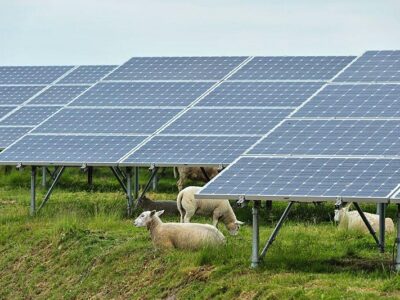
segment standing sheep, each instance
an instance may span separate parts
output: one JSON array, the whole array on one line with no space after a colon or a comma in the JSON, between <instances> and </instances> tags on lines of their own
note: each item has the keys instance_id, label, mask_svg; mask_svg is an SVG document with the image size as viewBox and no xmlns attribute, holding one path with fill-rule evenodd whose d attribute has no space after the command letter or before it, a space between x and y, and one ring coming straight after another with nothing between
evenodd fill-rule
<instances>
[{"instance_id":1,"label":"standing sheep","mask_svg":"<svg viewBox=\"0 0 400 300\"><path fill-rule=\"evenodd\" d=\"M232 208L228 200L199 199L195 199L194 195L203 188L194 186L190 186L180 192L177 197L177 206L181 216L181 223L189 223L193 215L197 214L205 216L212 216L213 220L213 226L217 227L219 220L223 222L231 235L236 235L243 222L237 220Z\"/></svg>"},{"instance_id":2,"label":"standing sheep","mask_svg":"<svg viewBox=\"0 0 400 300\"><path fill-rule=\"evenodd\" d=\"M192 250L207 246L217 246L225 244L225 238L221 232L213 226L206 224L201 224L193 223L189 224L185 223L163 223L159 217L164 211L154 211L145 211L134 221L134 225L138 227L146 227L150 231L152 242L156 248L167 248L192 249Z\"/></svg>"},{"instance_id":3,"label":"standing sheep","mask_svg":"<svg viewBox=\"0 0 400 300\"><path fill-rule=\"evenodd\" d=\"M368 229L361 217L358 211L349 211L350 205L339 209L335 209L335 213L334 220L339 223L339 227L348 230L356 230L365 233L369 233ZM375 214L368 213L364 213L364 214L371 225L375 232L379 232L379 215ZM394 224L392 218L385 218L385 233L394 233Z\"/></svg>"},{"instance_id":4,"label":"standing sheep","mask_svg":"<svg viewBox=\"0 0 400 300\"><path fill-rule=\"evenodd\" d=\"M174 167L174 173L175 179L178 175L180 177L179 178L177 182L178 190L182 191L183 188L186 180L188 179L205 182L208 182L208 180L201 169L202 168L194 167L176 167L177 173L177 175ZM204 170L209 178L210 180L218 174L218 168L212 167L205 167Z\"/></svg>"}]
</instances>

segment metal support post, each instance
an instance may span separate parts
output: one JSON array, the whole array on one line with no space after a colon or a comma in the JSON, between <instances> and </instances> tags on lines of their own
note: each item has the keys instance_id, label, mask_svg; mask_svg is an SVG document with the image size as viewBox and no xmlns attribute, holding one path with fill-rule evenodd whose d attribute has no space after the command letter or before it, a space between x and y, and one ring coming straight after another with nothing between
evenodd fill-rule
<instances>
[{"instance_id":1,"label":"metal support post","mask_svg":"<svg viewBox=\"0 0 400 300\"><path fill-rule=\"evenodd\" d=\"M156 175L158 171L158 167L153 167L152 170L152 172L148 181L142 192L138 198L137 199L135 205L134 210L136 210L138 205L141 201L145 194L148 190L149 189L153 179Z\"/></svg>"},{"instance_id":2,"label":"metal support post","mask_svg":"<svg viewBox=\"0 0 400 300\"><path fill-rule=\"evenodd\" d=\"M398 272L400 272L400 204L397 204L397 234L396 243L397 251L395 261L395 270Z\"/></svg>"},{"instance_id":3,"label":"metal support post","mask_svg":"<svg viewBox=\"0 0 400 300\"><path fill-rule=\"evenodd\" d=\"M252 252L251 263L251 267L254 268L258 267L259 263L259 213L260 201L254 201L252 211L253 219L252 224L253 228L252 237Z\"/></svg>"},{"instance_id":4,"label":"metal support post","mask_svg":"<svg viewBox=\"0 0 400 300\"><path fill-rule=\"evenodd\" d=\"M91 166L89 166L87 170L87 175L88 185L91 190L93 187L93 167Z\"/></svg>"},{"instance_id":5,"label":"metal support post","mask_svg":"<svg viewBox=\"0 0 400 300\"><path fill-rule=\"evenodd\" d=\"M58 182L65 169L65 166L63 166L58 172L50 187L45 196L43 200L38 209L38 213L42 208L42 207L46 204L50 197L52 193L54 188Z\"/></svg>"},{"instance_id":6,"label":"metal support post","mask_svg":"<svg viewBox=\"0 0 400 300\"><path fill-rule=\"evenodd\" d=\"M158 181L158 177L156 174L153 178L152 183L152 189L153 191L157 191Z\"/></svg>"},{"instance_id":7,"label":"metal support post","mask_svg":"<svg viewBox=\"0 0 400 300\"><path fill-rule=\"evenodd\" d=\"M31 169L31 196L30 211L30 215L33 216L35 215L36 211L36 166L32 166Z\"/></svg>"},{"instance_id":8,"label":"metal support post","mask_svg":"<svg viewBox=\"0 0 400 300\"><path fill-rule=\"evenodd\" d=\"M289 202L288 206L287 206L279 220L271 235L266 244L261 252L260 257L262 260L266 254L268 249L272 244L275 241L276 237L280 230L283 223L286 219L288 215L293 204L293 202Z\"/></svg>"},{"instance_id":9,"label":"metal support post","mask_svg":"<svg viewBox=\"0 0 400 300\"><path fill-rule=\"evenodd\" d=\"M47 173L46 168L48 167L42 167L42 187L46 187L47 182L46 181L46 177Z\"/></svg>"},{"instance_id":10,"label":"metal support post","mask_svg":"<svg viewBox=\"0 0 400 300\"><path fill-rule=\"evenodd\" d=\"M139 186L139 167L135 167L134 175L135 173L134 182L134 199L138 199L140 187Z\"/></svg>"},{"instance_id":11,"label":"metal support post","mask_svg":"<svg viewBox=\"0 0 400 300\"><path fill-rule=\"evenodd\" d=\"M122 178L124 179L122 180L126 180L126 177L124 173L120 168L121 167L116 166L118 167L115 167L115 169L120 176Z\"/></svg>"},{"instance_id":12,"label":"metal support post","mask_svg":"<svg viewBox=\"0 0 400 300\"><path fill-rule=\"evenodd\" d=\"M128 194L126 186L124 182L123 183L123 178L121 178L118 172L115 167L110 167L110 168L112 172L123 189L126 194Z\"/></svg>"},{"instance_id":13,"label":"metal support post","mask_svg":"<svg viewBox=\"0 0 400 300\"><path fill-rule=\"evenodd\" d=\"M384 203L379 203L380 208L379 209L379 236L380 248L380 252L383 253L385 252L385 226L386 208L386 204Z\"/></svg>"},{"instance_id":14,"label":"metal support post","mask_svg":"<svg viewBox=\"0 0 400 300\"><path fill-rule=\"evenodd\" d=\"M129 167L127 167L126 170L126 178L127 182L126 186L127 190L127 210L128 216L131 216L132 212L133 201L132 192L132 169Z\"/></svg>"},{"instance_id":15,"label":"metal support post","mask_svg":"<svg viewBox=\"0 0 400 300\"><path fill-rule=\"evenodd\" d=\"M200 167L201 170L203 175L206 179L208 181L210 181L210 178L205 170L205 168L204 167Z\"/></svg>"},{"instance_id":16,"label":"metal support post","mask_svg":"<svg viewBox=\"0 0 400 300\"><path fill-rule=\"evenodd\" d=\"M353 204L360 215L363 221L367 227L370 233L374 239L376 243L380 249L381 253L383 250L382 251L382 246L379 241L374 230L370 224L368 220L361 209L358 203L357 202L353 202Z\"/></svg>"}]
</instances>

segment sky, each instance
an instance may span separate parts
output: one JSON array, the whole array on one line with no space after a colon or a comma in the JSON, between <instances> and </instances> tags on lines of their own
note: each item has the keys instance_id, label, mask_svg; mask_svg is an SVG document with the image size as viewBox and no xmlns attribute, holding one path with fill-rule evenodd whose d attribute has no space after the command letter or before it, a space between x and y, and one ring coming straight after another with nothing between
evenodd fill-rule
<instances>
[{"instance_id":1,"label":"sky","mask_svg":"<svg viewBox=\"0 0 400 300\"><path fill-rule=\"evenodd\" d=\"M201 0L197 1L183 0L60 0L56 1L44 0L0 0L0 65L71 65L94 64L120 64L135 56L256 55L361 55L365 50L400 49L400 0L281 0L277 1L263 0Z\"/></svg>"}]
</instances>

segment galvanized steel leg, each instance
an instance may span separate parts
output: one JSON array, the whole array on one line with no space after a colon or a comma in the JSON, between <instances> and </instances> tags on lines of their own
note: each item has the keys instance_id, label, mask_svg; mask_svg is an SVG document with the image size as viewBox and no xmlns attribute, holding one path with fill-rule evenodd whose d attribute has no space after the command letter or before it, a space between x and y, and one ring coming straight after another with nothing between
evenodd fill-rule
<instances>
[{"instance_id":1,"label":"galvanized steel leg","mask_svg":"<svg viewBox=\"0 0 400 300\"><path fill-rule=\"evenodd\" d=\"M38 213L42 208L42 207L46 204L50 197L52 193L54 188L58 182L65 169L65 166L63 166L58 172L50 187L45 196L43 200L38 209Z\"/></svg>"},{"instance_id":2,"label":"galvanized steel leg","mask_svg":"<svg viewBox=\"0 0 400 300\"><path fill-rule=\"evenodd\" d=\"M385 226L386 208L386 204L384 203L379 203L380 208L379 209L379 236L380 248L380 252L383 253L385 252Z\"/></svg>"},{"instance_id":3,"label":"galvanized steel leg","mask_svg":"<svg viewBox=\"0 0 400 300\"><path fill-rule=\"evenodd\" d=\"M293 204L293 202L289 202L289 203L283 213L278 222L271 235L263 249L260 255L260 258L263 259L268 249L272 244L274 242L277 235L283 223L286 219L288 215Z\"/></svg>"},{"instance_id":4,"label":"galvanized steel leg","mask_svg":"<svg viewBox=\"0 0 400 300\"><path fill-rule=\"evenodd\" d=\"M135 167L135 171L134 184L134 199L138 199L140 187L139 186L139 167Z\"/></svg>"},{"instance_id":5,"label":"galvanized steel leg","mask_svg":"<svg viewBox=\"0 0 400 300\"><path fill-rule=\"evenodd\" d=\"M93 187L93 167L91 166L89 166L87 170L87 175L88 185L91 190Z\"/></svg>"},{"instance_id":6,"label":"galvanized steel leg","mask_svg":"<svg viewBox=\"0 0 400 300\"><path fill-rule=\"evenodd\" d=\"M35 215L36 211L36 166L32 166L31 169L31 196L30 211L30 215L33 216Z\"/></svg>"},{"instance_id":7,"label":"galvanized steel leg","mask_svg":"<svg viewBox=\"0 0 400 300\"><path fill-rule=\"evenodd\" d=\"M42 167L42 186L45 187L46 187L47 182L46 181L46 177L47 173L46 168L48 167Z\"/></svg>"},{"instance_id":8,"label":"galvanized steel leg","mask_svg":"<svg viewBox=\"0 0 400 300\"><path fill-rule=\"evenodd\" d=\"M151 184L154 177L157 173L159 168L158 167L154 167L152 170L152 172L148 181L142 192L138 198L137 198L134 209L135 211L137 208L140 201L141 203L141 200L150 187Z\"/></svg>"},{"instance_id":9,"label":"galvanized steel leg","mask_svg":"<svg viewBox=\"0 0 400 300\"><path fill-rule=\"evenodd\" d=\"M367 227L370 233L374 239L376 243L380 249L381 253L383 250L382 251L382 246L379 241L374 230L370 224L368 220L365 216L358 203L357 202L353 202L353 204L360 215L363 221Z\"/></svg>"},{"instance_id":10,"label":"galvanized steel leg","mask_svg":"<svg viewBox=\"0 0 400 300\"><path fill-rule=\"evenodd\" d=\"M158 181L158 176L156 175L154 175L152 182L152 189L153 191L157 191Z\"/></svg>"},{"instance_id":11,"label":"galvanized steel leg","mask_svg":"<svg viewBox=\"0 0 400 300\"><path fill-rule=\"evenodd\" d=\"M396 243L397 251L395 261L395 270L398 272L400 272L400 204L397 204L397 234Z\"/></svg>"},{"instance_id":12,"label":"galvanized steel leg","mask_svg":"<svg viewBox=\"0 0 400 300\"><path fill-rule=\"evenodd\" d=\"M131 216L132 212L133 203L132 188L132 169L129 167L127 167L126 170L126 176L127 182L126 186L127 190L127 204L128 216Z\"/></svg>"},{"instance_id":13,"label":"galvanized steel leg","mask_svg":"<svg viewBox=\"0 0 400 300\"><path fill-rule=\"evenodd\" d=\"M251 263L251 267L254 268L258 267L259 263L259 213L260 201L254 201L252 211L253 219L252 223L253 228L252 237L252 252Z\"/></svg>"},{"instance_id":14,"label":"galvanized steel leg","mask_svg":"<svg viewBox=\"0 0 400 300\"><path fill-rule=\"evenodd\" d=\"M118 172L115 167L110 167L111 170L114 175L121 186L126 194L128 194L127 189L123 181L123 178L121 178Z\"/></svg>"}]
</instances>

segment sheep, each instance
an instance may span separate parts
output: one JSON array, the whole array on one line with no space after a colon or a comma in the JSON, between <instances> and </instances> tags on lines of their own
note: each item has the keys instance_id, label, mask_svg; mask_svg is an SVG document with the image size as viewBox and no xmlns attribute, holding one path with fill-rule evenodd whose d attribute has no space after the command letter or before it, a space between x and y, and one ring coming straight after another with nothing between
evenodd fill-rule
<instances>
[{"instance_id":1,"label":"sheep","mask_svg":"<svg viewBox=\"0 0 400 300\"><path fill-rule=\"evenodd\" d=\"M212 226L207 224L190 223L163 223L159 217L163 214L163 210L157 212L153 210L151 211L146 211L139 215L134 222L134 225L138 227L147 227L150 233L153 244L155 248L164 249L169 249L171 248L195 250L207 246L220 246L225 244L225 237L219 230Z\"/></svg>"},{"instance_id":2,"label":"sheep","mask_svg":"<svg viewBox=\"0 0 400 300\"><path fill-rule=\"evenodd\" d=\"M243 222L237 220L232 208L228 200L197 199L193 196L200 191L202 187L190 186L179 192L177 199L177 206L181 216L180 223L189 223L192 216L196 214L207 216L212 216L213 220L213 226L216 227L220 219L223 222L231 235L236 235Z\"/></svg>"},{"instance_id":3,"label":"sheep","mask_svg":"<svg viewBox=\"0 0 400 300\"><path fill-rule=\"evenodd\" d=\"M204 182L208 182L208 180L201 169L202 168L192 167L177 167L176 170L177 170L177 174L179 178L177 182L178 190L182 191L184 185L186 180L188 179L200 181ZM204 169L210 180L218 174L218 168L212 167L207 167L209 168L204 168ZM174 171L174 176L176 175L175 172L175 168Z\"/></svg>"},{"instance_id":4,"label":"sheep","mask_svg":"<svg viewBox=\"0 0 400 300\"><path fill-rule=\"evenodd\" d=\"M349 211L350 205L339 209L335 209L335 213L334 220L339 223L339 228L350 230L354 230L359 231L365 233L369 233L368 229L358 212L359 211ZM368 213L364 213L364 214L371 225L375 232L379 232L379 215L375 214ZM392 218L385 218L385 233L394 233L394 224Z\"/></svg>"},{"instance_id":5,"label":"sheep","mask_svg":"<svg viewBox=\"0 0 400 300\"><path fill-rule=\"evenodd\" d=\"M151 200L145 196L143 196L139 201L138 205L145 211L158 210L163 210L165 213L165 215L176 216L180 215L179 214L179 210L178 212L176 201L169 200L161 201L155 201Z\"/></svg>"}]
</instances>

